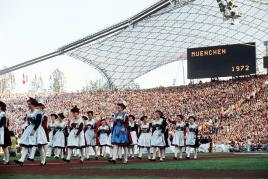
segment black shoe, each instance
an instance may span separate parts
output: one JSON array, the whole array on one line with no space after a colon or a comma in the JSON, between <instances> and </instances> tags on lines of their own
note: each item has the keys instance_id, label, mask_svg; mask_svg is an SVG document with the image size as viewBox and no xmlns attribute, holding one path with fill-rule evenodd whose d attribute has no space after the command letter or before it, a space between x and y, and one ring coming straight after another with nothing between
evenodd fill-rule
<instances>
[{"instance_id":1,"label":"black shoe","mask_svg":"<svg viewBox=\"0 0 268 179\"><path fill-rule=\"evenodd\" d=\"M71 161L64 158L63 161L64 161L68 163Z\"/></svg>"},{"instance_id":2,"label":"black shoe","mask_svg":"<svg viewBox=\"0 0 268 179\"><path fill-rule=\"evenodd\" d=\"M178 160L178 158L177 157L173 157L174 160Z\"/></svg>"},{"instance_id":3,"label":"black shoe","mask_svg":"<svg viewBox=\"0 0 268 179\"><path fill-rule=\"evenodd\" d=\"M28 158L26 159L29 161L34 162L34 159Z\"/></svg>"},{"instance_id":4,"label":"black shoe","mask_svg":"<svg viewBox=\"0 0 268 179\"><path fill-rule=\"evenodd\" d=\"M97 156L96 155L95 160L98 160L100 158Z\"/></svg>"},{"instance_id":5,"label":"black shoe","mask_svg":"<svg viewBox=\"0 0 268 179\"><path fill-rule=\"evenodd\" d=\"M109 162L113 162L111 163L116 164L116 160L109 160Z\"/></svg>"},{"instance_id":6,"label":"black shoe","mask_svg":"<svg viewBox=\"0 0 268 179\"><path fill-rule=\"evenodd\" d=\"M186 157L187 160L190 160L190 157Z\"/></svg>"},{"instance_id":7,"label":"black shoe","mask_svg":"<svg viewBox=\"0 0 268 179\"><path fill-rule=\"evenodd\" d=\"M15 163L21 166L23 166L24 162L22 162L18 160L14 160Z\"/></svg>"},{"instance_id":8,"label":"black shoe","mask_svg":"<svg viewBox=\"0 0 268 179\"><path fill-rule=\"evenodd\" d=\"M136 157L141 160L142 160L142 157Z\"/></svg>"},{"instance_id":9,"label":"black shoe","mask_svg":"<svg viewBox=\"0 0 268 179\"><path fill-rule=\"evenodd\" d=\"M91 158L87 158L85 159L89 161L90 159Z\"/></svg>"},{"instance_id":10,"label":"black shoe","mask_svg":"<svg viewBox=\"0 0 268 179\"><path fill-rule=\"evenodd\" d=\"M55 156L55 159L59 159L59 157L57 156Z\"/></svg>"},{"instance_id":11,"label":"black shoe","mask_svg":"<svg viewBox=\"0 0 268 179\"><path fill-rule=\"evenodd\" d=\"M118 158L117 160L122 161L123 159L122 158Z\"/></svg>"},{"instance_id":12,"label":"black shoe","mask_svg":"<svg viewBox=\"0 0 268 179\"><path fill-rule=\"evenodd\" d=\"M157 160L155 159L151 159L151 161L155 162Z\"/></svg>"},{"instance_id":13,"label":"black shoe","mask_svg":"<svg viewBox=\"0 0 268 179\"><path fill-rule=\"evenodd\" d=\"M40 163L39 167L40 166L45 166L46 165L46 161L45 163Z\"/></svg>"}]
</instances>

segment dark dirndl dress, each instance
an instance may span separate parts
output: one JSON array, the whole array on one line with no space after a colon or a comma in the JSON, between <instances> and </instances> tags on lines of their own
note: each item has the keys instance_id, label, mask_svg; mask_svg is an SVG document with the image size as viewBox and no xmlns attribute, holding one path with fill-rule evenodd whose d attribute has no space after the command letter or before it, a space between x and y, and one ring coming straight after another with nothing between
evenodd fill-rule
<instances>
[{"instance_id":1,"label":"dark dirndl dress","mask_svg":"<svg viewBox=\"0 0 268 179\"><path fill-rule=\"evenodd\" d=\"M6 147L11 146L11 141L10 132L6 126L4 125L6 125L6 121L7 121L6 117L4 113L1 113L0 116L0 131L2 134L0 136L3 137L0 141L1 141L0 144L1 147Z\"/></svg>"},{"instance_id":2,"label":"dark dirndl dress","mask_svg":"<svg viewBox=\"0 0 268 179\"><path fill-rule=\"evenodd\" d=\"M118 113L115 113L114 118L114 124L112 132L111 141L112 144L115 145L129 145L131 142L130 132L129 128L128 119L126 113L127 112L123 112L122 116L119 116ZM122 128L125 128L125 131L121 131Z\"/></svg>"}]
</instances>

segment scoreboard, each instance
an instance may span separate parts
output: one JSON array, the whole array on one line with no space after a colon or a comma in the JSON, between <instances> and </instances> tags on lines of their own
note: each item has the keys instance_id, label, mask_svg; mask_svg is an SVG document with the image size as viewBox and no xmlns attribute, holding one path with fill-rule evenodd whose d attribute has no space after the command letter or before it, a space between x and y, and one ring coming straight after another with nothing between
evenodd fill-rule
<instances>
[{"instance_id":1,"label":"scoreboard","mask_svg":"<svg viewBox=\"0 0 268 179\"><path fill-rule=\"evenodd\" d=\"M195 48L187 48L187 73L188 79L211 78L217 77L238 76L248 75L256 73L256 46L254 42L249 43L228 45L205 47Z\"/></svg>"}]
</instances>

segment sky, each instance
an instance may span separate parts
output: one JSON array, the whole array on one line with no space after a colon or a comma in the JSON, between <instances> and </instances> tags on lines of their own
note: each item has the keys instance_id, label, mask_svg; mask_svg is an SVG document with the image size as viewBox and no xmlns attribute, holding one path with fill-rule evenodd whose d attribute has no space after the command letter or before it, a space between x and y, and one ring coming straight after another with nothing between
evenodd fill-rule
<instances>
[{"instance_id":1,"label":"sky","mask_svg":"<svg viewBox=\"0 0 268 179\"><path fill-rule=\"evenodd\" d=\"M62 46L115 24L132 16L158 1L159 0L65 0L0 0L0 67L5 66L11 66L53 51ZM84 63L65 55L62 55L43 62L18 70L14 72L15 78L17 85L13 92L27 92L28 86L22 84L22 78L23 74L27 74L30 81L36 75L42 75L46 89L49 85L49 75L57 68L64 72L66 79L66 84L65 88L67 92L75 92L83 87L87 81L103 78L95 69ZM176 62L159 68L137 79L136 82L143 88L151 88L161 86L170 86L174 84L179 85L183 84L182 66L182 62Z\"/></svg>"}]
</instances>

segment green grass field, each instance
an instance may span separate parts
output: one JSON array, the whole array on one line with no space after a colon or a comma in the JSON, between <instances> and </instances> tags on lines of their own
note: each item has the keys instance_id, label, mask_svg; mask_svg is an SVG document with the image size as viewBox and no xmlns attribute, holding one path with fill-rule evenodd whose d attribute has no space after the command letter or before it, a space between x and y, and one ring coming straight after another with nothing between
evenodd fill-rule
<instances>
[{"instance_id":1,"label":"green grass field","mask_svg":"<svg viewBox=\"0 0 268 179\"><path fill-rule=\"evenodd\" d=\"M172 172L172 170L187 170L206 171L210 170L233 171L241 172L246 171L252 171L263 172L268 171L268 154L260 154L262 155L250 156L245 156L237 158L214 158L202 160L191 160L175 161L157 162L135 163L131 163L131 160L128 165L123 165L119 164L113 165L93 166L81 167L77 167L78 171L81 170L157 170L161 169L163 170L167 170L167 172ZM4 174L6 175L0 175L0 179L27 179L31 178L40 179L68 179L77 178L84 179L88 178L97 179L122 179L126 177L111 176L94 176L96 177L88 176L58 176L36 175L10 175ZM155 177L146 176L142 177L127 177L131 179L159 179L162 177ZM218 155L220 154L215 153L213 154L199 154L202 156L207 156ZM183 179L186 177L181 177Z\"/></svg>"},{"instance_id":2,"label":"green grass field","mask_svg":"<svg viewBox=\"0 0 268 179\"><path fill-rule=\"evenodd\" d=\"M135 163L131 164L131 162L127 165L117 165L97 166L83 167L79 169L83 169L96 170L96 169L103 170L156 170L160 169L169 170L229 170L246 171L250 170L261 171L268 171L268 155L260 155L256 156L249 156L238 158L219 158L204 160L196 160L198 161L193 160L173 161L166 162L160 163L162 162L140 163Z\"/></svg>"}]
</instances>

